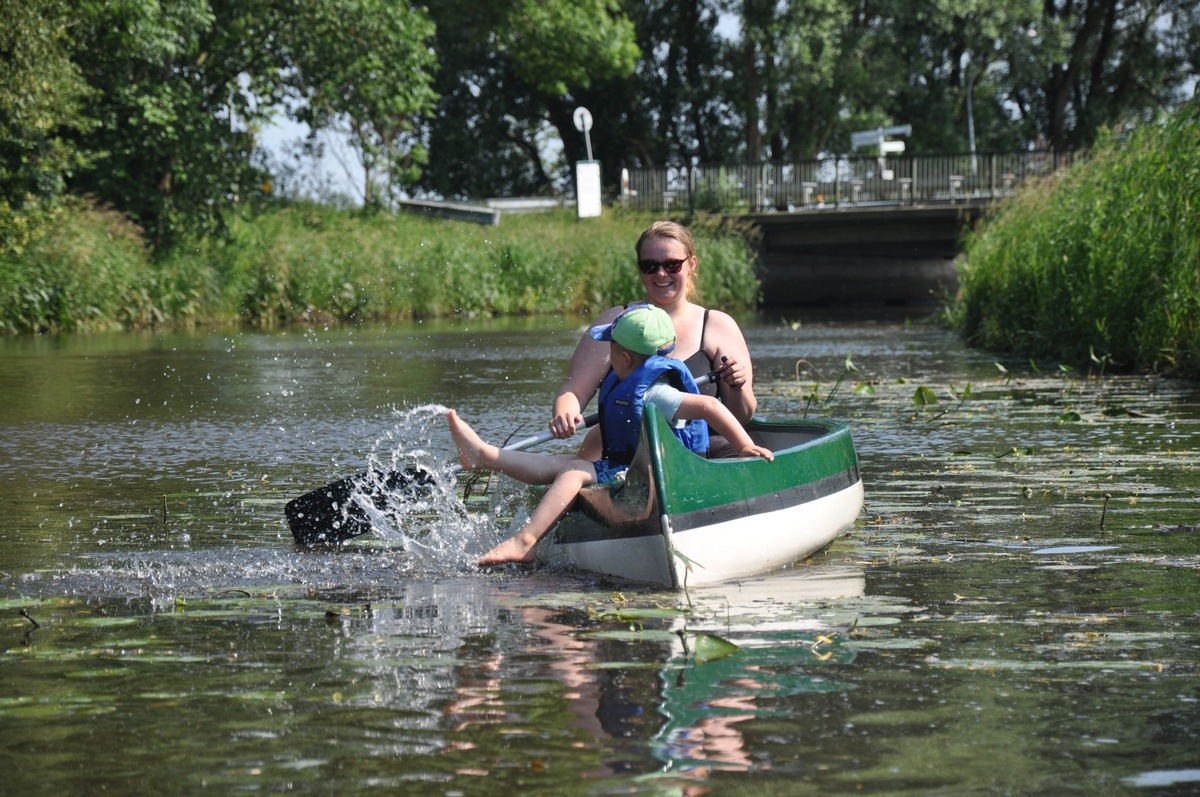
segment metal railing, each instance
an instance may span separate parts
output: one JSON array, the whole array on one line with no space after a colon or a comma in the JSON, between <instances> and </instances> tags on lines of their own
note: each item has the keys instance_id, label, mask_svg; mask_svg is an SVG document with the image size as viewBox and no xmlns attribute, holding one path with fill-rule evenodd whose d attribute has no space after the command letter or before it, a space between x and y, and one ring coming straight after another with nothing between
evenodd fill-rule
<instances>
[{"instance_id":1,"label":"metal railing","mask_svg":"<svg viewBox=\"0 0 1200 797\"><path fill-rule=\"evenodd\" d=\"M730 213L798 210L840 207L953 203L976 199L992 199L1010 195L1028 178L1050 175L1081 157L1078 153L1022 152L924 156L843 156L786 163L766 162L751 166L709 166L630 169L618 202L633 209L655 211L687 210Z\"/></svg>"}]
</instances>

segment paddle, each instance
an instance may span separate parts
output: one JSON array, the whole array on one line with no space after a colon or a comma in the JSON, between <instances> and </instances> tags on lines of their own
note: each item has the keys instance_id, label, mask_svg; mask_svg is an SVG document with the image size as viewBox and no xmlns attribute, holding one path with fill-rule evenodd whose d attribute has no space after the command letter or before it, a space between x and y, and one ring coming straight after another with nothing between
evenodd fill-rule
<instances>
[{"instance_id":1,"label":"paddle","mask_svg":"<svg viewBox=\"0 0 1200 797\"><path fill-rule=\"evenodd\" d=\"M434 474L425 466L409 466L401 470L385 471L377 469L347 477L305 494L287 503L284 511L296 544L308 546L338 544L371 531L372 525L368 512L359 500L366 500L379 511L386 510L390 499L415 499L428 492L434 484ZM506 450L519 450L555 439L553 433L548 431L505 445ZM583 428L593 426L598 420L598 413L584 418Z\"/></svg>"},{"instance_id":2,"label":"paddle","mask_svg":"<svg viewBox=\"0 0 1200 797\"><path fill-rule=\"evenodd\" d=\"M370 532L373 527L365 501L379 511L384 511L392 500L414 500L429 493L435 482L434 473L424 466L408 466L401 470L385 471L377 468L347 477L300 496L287 503L284 510L295 543L305 546L336 545ZM519 450L555 439L553 433L548 431L505 445L504 449ZM698 386L717 380L717 371L696 378ZM600 417L595 413L584 418L583 429L595 425Z\"/></svg>"}]
</instances>

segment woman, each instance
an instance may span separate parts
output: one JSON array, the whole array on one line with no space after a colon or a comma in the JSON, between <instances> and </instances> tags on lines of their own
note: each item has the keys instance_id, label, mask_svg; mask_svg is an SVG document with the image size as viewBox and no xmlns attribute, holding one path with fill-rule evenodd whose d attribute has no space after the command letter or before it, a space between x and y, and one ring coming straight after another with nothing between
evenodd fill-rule
<instances>
[{"instance_id":1,"label":"woman","mask_svg":"<svg viewBox=\"0 0 1200 797\"><path fill-rule=\"evenodd\" d=\"M660 221L651 225L640 237L636 245L637 262L647 302L662 308L670 317L676 332L676 346L670 356L684 361L695 376L716 370L720 378L710 387L738 420L745 425L753 415L757 405L753 390L751 361L744 337L737 323L726 313L705 308L690 301L695 295L694 281L698 267L694 239L685 227L674 222ZM582 411L596 392L610 368L608 347L585 332L573 355L567 376L555 399L549 428L558 439L572 436L583 421ZM591 459L599 458L600 437L592 430L580 450L581 457ZM589 326L611 323L624 308L612 307Z\"/></svg>"}]
</instances>

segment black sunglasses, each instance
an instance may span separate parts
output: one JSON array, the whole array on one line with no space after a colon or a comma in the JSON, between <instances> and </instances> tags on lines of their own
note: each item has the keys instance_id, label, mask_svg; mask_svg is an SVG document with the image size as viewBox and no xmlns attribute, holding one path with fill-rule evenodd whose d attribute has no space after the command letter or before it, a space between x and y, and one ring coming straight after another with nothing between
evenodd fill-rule
<instances>
[{"instance_id":1,"label":"black sunglasses","mask_svg":"<svg viewBox=\"0 0 1200 797\"><path fill-rule=\"evenodd\" d=\"M642 274L647 275L653 275L661 268L665 270L668 274L675 274L679 273L688 258L681 259L669 259L660 261L649 259L643 259L638 261L638 266Z\"/></svg>"}]
</instances>

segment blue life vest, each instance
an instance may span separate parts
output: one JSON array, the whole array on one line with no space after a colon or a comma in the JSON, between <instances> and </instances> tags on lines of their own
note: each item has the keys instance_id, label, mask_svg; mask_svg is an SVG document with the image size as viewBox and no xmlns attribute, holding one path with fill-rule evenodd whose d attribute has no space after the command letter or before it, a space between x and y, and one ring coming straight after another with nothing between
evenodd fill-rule
<instances>
[{"instance_id":1,"label":"blue life vest","mask_svg":"<svg viewBox=\"0 0 1200 797\"><path fill-rule=\"evenodd\" d=\"M656 355L648 358L646 362L623 380L619 380L614 372L610 371L600 388L599 397L600 426L603 443L603 457L613 463L627 465L632 462L640 436L646 390L665 373L673 386L692 394L700 394L699 389L693 377L681 361ZM683 428L672 427L675 434L688 449L703 456L707 453L709 436L707 424L703 420L695 419L687 422Z\"/></svg>"}]
</instances>

